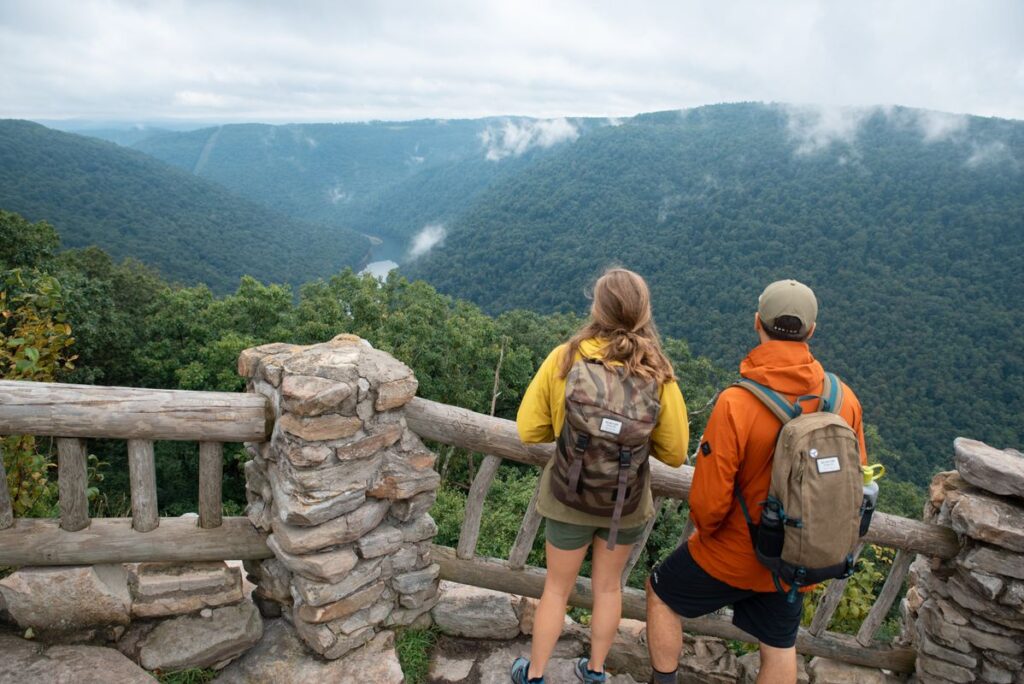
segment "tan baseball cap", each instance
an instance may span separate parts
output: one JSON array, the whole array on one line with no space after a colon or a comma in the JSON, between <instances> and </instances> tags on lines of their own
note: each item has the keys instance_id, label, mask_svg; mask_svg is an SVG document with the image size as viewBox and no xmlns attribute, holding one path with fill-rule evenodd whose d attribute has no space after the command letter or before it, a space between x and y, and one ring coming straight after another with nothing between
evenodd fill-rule
<instances>
[{"instance_id":1,"label":"tan baseball cap","mask_svg":"<svg viewBox=\"0 0 1024 684\"><path fill-rule=\"evenodd\" d=\"M807 286L795 280L790 279L773 282L766 287L758 299L758 314L762 324L770 328L780 316L793 316L801 322L799 336L804 337L815 323L818 309L817 300L812 290ZM778 330L778 332L791 332L784 330Z\"/></svg>"}]
</instances>

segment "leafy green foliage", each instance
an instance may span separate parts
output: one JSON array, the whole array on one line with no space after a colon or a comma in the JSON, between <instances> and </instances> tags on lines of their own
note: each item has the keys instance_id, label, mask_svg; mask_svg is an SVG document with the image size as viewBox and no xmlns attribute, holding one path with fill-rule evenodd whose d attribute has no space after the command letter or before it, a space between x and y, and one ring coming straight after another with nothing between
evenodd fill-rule
<instances>
[{"instance_id":1,"label":"leafy green foliage","mask_svg":"<svg viewBox=\"0 0 1024 684\"><path fill-rule=\"evenodd\" d=\"M619 126L597 129L487 189L449 229L444 245L406 268L408 273L495 313L523 306L542 313L584 311L585 289L607 264L618 263L644 274L651 284L656 318L665 333L688 340L695 351L731 368L756 341L751 325L758 293L773 279L796 277L813 286L821 301L819 328L812 345L820 359L858 392L868 421L877 425L892 447L885 464L895 478L922 486L950 461L949 443L961 433L999 445L1019 444L1024 438L1024 281L1019 275L1024 266L1024 123L967 117L959 135L927 142L913 122L920 112L899 109L866 115L852 141L836 140L815 150L800 137L800 120L783 107L743 104L639 116ZM982 149L1002 149L1002 156L978 157Z\"/></svg>"},{"instance_id":2,"label":"leafy green foliage","mask_svg":"<svg viewBox=\"0 0 1024 684\"><path fill-rule=\"evenodd\" d=\"M91 138L58 132L24 121L0 120L0 206L32 219L45 219L55 225L67 247L98 245L117 258L132 256L161 271L168 279L190 283L202 282L219 292L227 291L241 275L251 273L270 281L298 283L335 272L340 267L359 264L369 251L367 239L341 226L328 227L300 222L237 196L220 187L131 150ZM7 240L0 240L0 261L24 257L8 254ZM29 240L25 249L52 249L55 245L41 245ZM4 219L0 216L0 238L5 237Z\"/></svg>"},{"instance_id":3,"label":"leafy green foliage","mask_svg":"<svg viewBox=\"0 0 1024 684\"><path fill-rule=\"evenodd\" d=\"M881 589L895 556L895 551L874 545L869 545L862 553L857 564L857 570L848 580L841 599L828 628L841 633L855 634L873 606L877 593ZM830 581L817 586L805 596L804 611L802 622L804 626L809 625Z\"/></svg>"},{"instance_id":4,"label":"leafy green foliage","mask_svg":"<svg viewBox=\"0 0 1024 684\"><path fill-rule=\"evenodd\" d=\"M429 673L430 657L431 651L439 636L438 632L434 629L417 629L407 628L400 631L396 637L395 646L398 658L407 684L425 684Z\"/></svg>"},{"instance_id":5,"label":"leafy green foliage","mask_svg":"<svg viewBox=\"0 0 1024 684\"><path fill-rule=\"evenodd\" d=\"M161 673L157 675L157 681L161 684L205 684L213 681L217 676L217 672L212 669L193 668L170 673Z\"/></svg>"}]
</instances>

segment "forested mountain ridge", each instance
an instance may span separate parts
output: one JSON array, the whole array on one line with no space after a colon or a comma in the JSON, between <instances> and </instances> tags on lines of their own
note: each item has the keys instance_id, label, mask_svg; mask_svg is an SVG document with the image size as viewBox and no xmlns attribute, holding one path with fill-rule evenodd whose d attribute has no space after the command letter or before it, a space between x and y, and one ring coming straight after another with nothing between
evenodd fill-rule
<instances>
[{"instance_id":1,"label":"forested mountain ridge","mask_svg":"<svg viewBox=\"0 0 1024 684\"><path fill-rule=\"evenodd\" d=\"M199 179L136 151L88 137L59 132L26 121L0 120L0 208L17 212L33 220L44 219L55 225L67 247L98 245L117 258L131 256L159 269L167 278L189 284L203 282L220 293L234 288L243 274L254 274L267 281L298 283L337 272L340 268L359 265L368 254L369 241L354 232L304 223L237 196L218 185Z\"/></svg>"},{"instance_id":2,"label":"forested mountain ridge","mask_svg":"<svg viewBox=\"0 0 1024 684\"><path fill-rule=\"evenodd\" d=\"M198 176L215 181L236 192L296 218L349 227L363 233L408 238L427 224L450 221L480 192L496 180L528 166L532 160L606 122L602 120L574 119L537 120L519 116L470 120L421 120L417 121L287 125L237 124L149 136L133 144L135 148Z\"/></svg>"},{"instance_id":3,"label":"forested mountain ridge","mask_svg":"<svg viewBox=\"0 0 1024 684\"><path fill-rule=\"evenodd\" d=\"M665 333L687 339L696 351L733 368L754 340L751 315L760 289L774 278L795 277L813 286L822 302L815 352L860 393L867 417L902 455L896 473L923 485L937 467L948 465L950 441L960 433L1007 447L1021 444L1024 434L1024 123L904 109L826 110L741 103L638 116L618 126L598 129L482 193L449 229L446 242L407 270L446 292L472 300L493 313L522 306L540 311L585 310L584 290L605 265L617 262L645 274L652 285L658 321Z\"/></svg>"}]
</instances>

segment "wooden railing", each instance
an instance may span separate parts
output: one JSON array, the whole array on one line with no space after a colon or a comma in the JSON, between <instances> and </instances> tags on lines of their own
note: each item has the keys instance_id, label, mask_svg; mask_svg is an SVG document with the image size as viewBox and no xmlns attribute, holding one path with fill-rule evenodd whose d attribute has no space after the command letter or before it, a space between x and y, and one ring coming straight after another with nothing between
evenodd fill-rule
<instances>
[{"instance_id":1,"label":"wooden railing","mask_svg":"<svg viewBox=\"0 0 1024 684\"><path fill-rule=\"evenodd\" d=\"M406 406L406 420L411 429L426 439L486 454L471 484L457 549L434 546L434 557L442 566L441 574L445 579L535 597L542 593L545 571L524 566L527 557L533 546L541 518L536 509L539 485L527 509L522 527L505 560L475 557L486 496L502 459L541 466L553 455L553 445L524 445L519 439L513 422L418 398ZM912 649L891 647L873 639L897 597L916 552L947 559L957 555L960 545L954 532L943 527L877 512L864 542L897 549L897 553L885 583L855 638L826 631L846 587L846 580L832 581L824 593L809 627L800 631L797 647L801 652L899 671L912 671L915 655ZM687 500L694 470L686 465L676 470L652 461L652 485L656 510ZM723 638L752 641L752 637L733 626L726 615L712 615L686 621L686 629ZM645 606L643 591L626 587L623 591L623 615L644 620ZM569 603L588 608L593 604L589 579L580 578ZM643 537L631 555L621 580L624 585L653 529L656 517L647 524ZM687 523L679 543L688 537L693 528Z\"/></svg>"},{"instance_id":2,"label":"wooden railing","mask_svg":"<svg viewBox=\"0 0 1024 684\"><path fill-rule=\"evenodd\" d=\"M255 394L178 391L6 381L0 381L0 435L55 436L58 454L59 520L14 519L6 486L0 487L0 565L69 564L169 560L222 560L228 558L258 558L271 556L262 537L244 517L222 519L222 494L223 442L264 442L272 426L266 398ZM89 519L87 489L87 442L89 438L126 439L127 443L132 516L128 519ZM158 440L199 441L198 524L188 519L158 517L154 442ZM0 459L0 483L7 480Z\"/></svg>"},{"instance_id":3,"label":"wooden railing","mask_svg":"<svg viewBox=\"0 0 1024 684\"><path fill-rule=\"evenodd\" d=\"M264 535L244 517L221 518L221 445L226 442L261 442L268 438L272 427L266 398L256 394L174 391L0 381L0 435L19 434L57 437L60 520L13 519L6 487L0 487L0 565L54 565L169 560L215 560L271 557ZM540 525L535 492L507 559L481 558L475 555L487 493L503 459L542 467L553 454L553 445L522 445L513 422L418 398L404 407L408 426L421 437L487 455L472 482L457 549L434 545L433 552L444 579L534 597L542 593L545 571L525 565ZM897 597L915 553L949 559L960 551L956 535L947 528L877 512L864 542L897 549L896 558L881 591L855 638L827 631L846 584L834 580L826 590L809 627L800 631L796 647L804 653L903 672L913 670L914 650L884 645L873 638ZM131 519L89 519L86 496L86 440L90 438L128 439L132 508ZM200 443L199 522L180 518L158 518L153 443L157 440L192 440ZM656 507L680 505L688 496L694 470L686 466L676 469L652 462L652 485ZM732 625L728 616L717 614L686 621L686 629L722 638L752 641L752 637ZM628 587L623 590L623 615L644 619L644 592ZM588 608L593 604L589 579L580 578L569 603ZM651 519L623 574L624 584L655 524ZM688 524L679 541L685 540L691 529ZM5 478L0 460L0 483Z\"/></svg>"}]
</instances>

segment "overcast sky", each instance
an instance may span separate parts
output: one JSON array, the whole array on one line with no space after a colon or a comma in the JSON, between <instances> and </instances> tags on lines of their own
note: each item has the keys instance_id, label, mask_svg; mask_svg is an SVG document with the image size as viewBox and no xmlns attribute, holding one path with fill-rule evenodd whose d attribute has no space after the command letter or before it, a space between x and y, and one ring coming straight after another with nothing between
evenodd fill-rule
<instances>
[{"instance_id":1,"label":"overcast sky","mask_svg":"<svg viewBox=\"0 0 1024 684\"><path fill-rule=\"evenodd\" d=\"M594 2L468 0L464 2L190 1L0 0L0 118L58 119L244 121L338 121L515 114L548 117L578 115L617 116L721 102L752 100L833 105L898 104L947 111L1024 119L1024 2L975 0L962 2L874 0L820 1Z\"/></svg>"}]
</instances>

